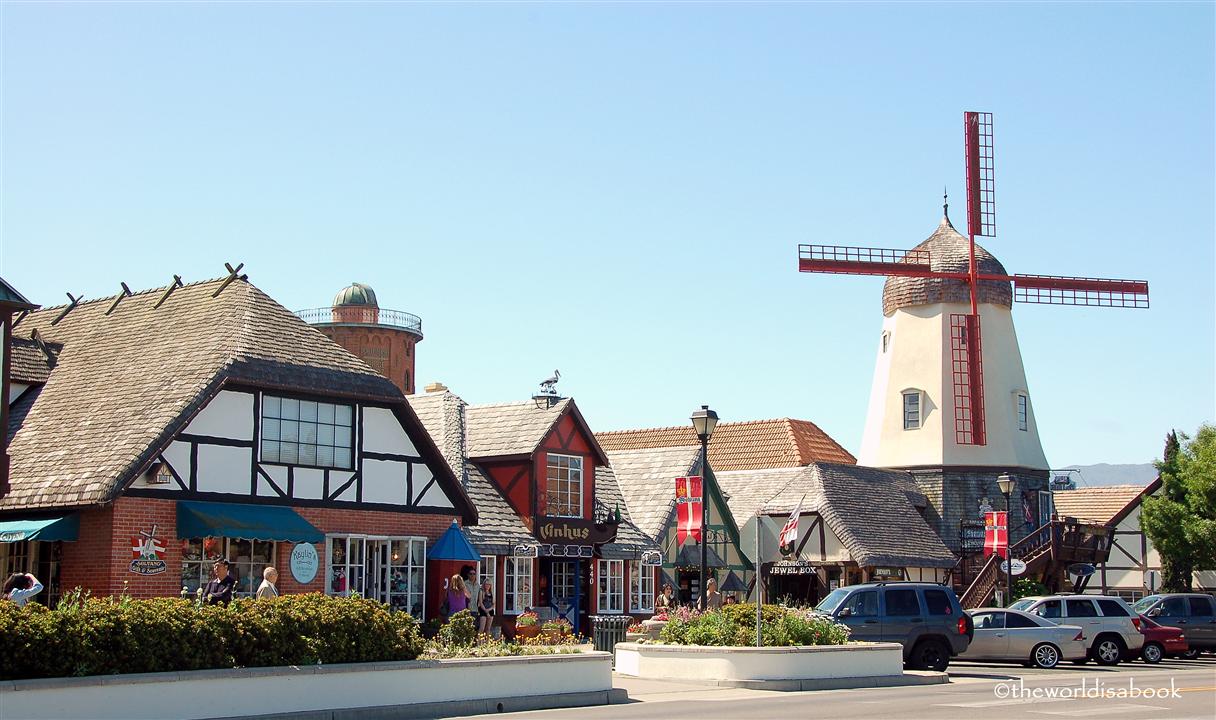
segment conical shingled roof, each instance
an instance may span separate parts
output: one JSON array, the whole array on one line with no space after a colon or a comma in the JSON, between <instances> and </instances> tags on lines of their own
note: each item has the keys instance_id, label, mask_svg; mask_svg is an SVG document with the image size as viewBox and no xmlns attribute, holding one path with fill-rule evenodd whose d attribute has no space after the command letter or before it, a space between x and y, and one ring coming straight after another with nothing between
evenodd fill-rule
<instances>
[{"instance_id":1,"label":"conical shingled roof","mask_svg":"<svg viewBox=\"0 0 1216 720\"><path fill-rule=\"evenodd\" d=\"M891 276L885 282L883 294L883 313L888 317L899 308L942 303L971 303L967 282L958 279ZM969 272L969 243L967 238L954 229L947 215L943 219L932 235L913 249L929 251L931 269L935 272ZM980 281L978 302L1010 307L1012 303L1012 291L1010 283L1002 281ZM1005 268L992 254L977 244L976 249L977 272L992 274L1007 274Z\"/></svg>"}]
</instances>

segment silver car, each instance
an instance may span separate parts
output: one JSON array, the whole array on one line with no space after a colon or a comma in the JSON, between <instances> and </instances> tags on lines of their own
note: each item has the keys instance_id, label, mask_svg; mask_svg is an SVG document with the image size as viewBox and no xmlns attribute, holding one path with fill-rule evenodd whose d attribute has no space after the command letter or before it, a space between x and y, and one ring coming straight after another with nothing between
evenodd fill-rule
<instances>
[{"instance_id":1,"label":"silver car","mask_svg":"<svg viewBox=\"0 0 1216 720\"><path fill-rule=\"evenodd\" d=\"M1028 612L1055 623L1079 625L1084 628L1085 637L1089 645L1088 657L1103 665L1116 665L1123 659L1130 659L1139 655L1144 643L1144 638L1139 629L1139 615L1119 597L1095 595L1058 595L1046 597L1025 597L1011 604L1011 608ZM1086 659L1076 659L1076 663L1083 664Z\"/></svg>"},{"instance_id":2,"label":"silver car","mask_svg":"<svg viewBox=\"0 0 1216 720\"><path fill-rule=\"evenodd\" d=\"M1044 668L1053 668L1063 659L1071 660L1084 659L1088 651L1083 630L1080 626L1055 624L1037 616L1022 611L1002 608L982 608L968 611L974 622L974 637L966 650L957 658L961 660L982 660L1015 661Z\"/></svg>"}]
</instances>

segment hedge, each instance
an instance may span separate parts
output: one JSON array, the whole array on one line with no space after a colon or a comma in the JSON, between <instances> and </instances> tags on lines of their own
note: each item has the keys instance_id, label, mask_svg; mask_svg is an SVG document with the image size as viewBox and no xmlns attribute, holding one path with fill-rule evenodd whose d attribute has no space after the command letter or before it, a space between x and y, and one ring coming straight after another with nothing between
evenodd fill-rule
<instances>
[{"instance_id":1,"label":"hedge","mask_svg":"<svg viewBox=\"0 0 1216 720\"><path fill-rule=\"evenodd\" d=\"M79 602L64 602L53 611L32 602L21 609L10 603L0 603L0 680L247 667L413 660L422 652L423 641L413 618L408 613L390 612L384 604L358 597L342 598L309 594L284 596L271 600L236 600L229 606L200 606L191 600L168 598L137 600L126 598L89 598Z\"/></svg>"},{"instance_id":2,"label":"hedge","mask_svg":"<svg viewBox=\"0 0 1216 720\"><path fill-rule=\"evenodd\" d=\"M660 642L673 644L715 646L754 646L756 637L756 608L749 604L738 604L704 612L688 611L673 613L660 633ZM849 635L849 628L827 617L818 615L808 610L792 609L776 605L764 605L761 614L761 638L764 646L840 645L846 643Z\"/></svg>"}]
</instances>

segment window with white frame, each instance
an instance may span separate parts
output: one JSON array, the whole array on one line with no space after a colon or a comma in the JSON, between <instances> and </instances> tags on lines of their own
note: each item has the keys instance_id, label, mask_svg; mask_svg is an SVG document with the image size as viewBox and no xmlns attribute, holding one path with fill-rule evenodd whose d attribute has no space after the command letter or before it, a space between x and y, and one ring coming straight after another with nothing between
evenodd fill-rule
<instances>
[{"instance_id":1,"label":"window with white frame","mask_svg":"<svg viewBox=\"0 0 1216 720\"><path fill-rule=\"evenodd\" d=\"M654 612L655 582L655 567L642 565L639 561L630 561L629 569L630 579L630 608L632 612Z\"/></svg>"},{"instance_id":2,"label":"window with white frame","mask_svg":"<svg viewBox=\"0 0 1216 720\"><path fill-rule=\"evenodd\" d=\"M358 595L385 603L394 609L407 612L421 620L424 610L426 539L417 537L367 537L355 535L329 535L326 539L326 578L325 591L326 595L345 596Z\"/></svg>"},{"instance_id":3,"label":"window with white frame","mask_svg":"<svg viewBox=\"0 0 1216 720\"><path fill-rule=\"evenodd\" d=\"M503 611L504 615L517 615L531 607L532 599L533 562L531 558L522 558L510 557L505 559L504 574Z\"/></svg>"},{"instance_id":4,"label":"window with white frame","mask_svg":"<svg viewBox=\"0 0 1216 720\"><path fill-rule=\"evenodd\" d=\"M1020 431L1028 431L1028 399L1026 395L1022 394L1016 395L1017 413L1017 426Z\"/></svg>"},{"instance_id":5,"label":"window with white frame","mask_svg":"<svg viewBox=\"0 0 1216 720\"><path fill-rule=\"evenodd\" d=\"M583 459L578 456L547 454L546 510L545 514L553 516L582 518L582 481Z\"/></svg>"},{"instance_id":6,"label":"window with white frame","mask_svg":"<svg viewBox=\"0 0 1216 720\"><path fill-rule=\"evenodd\" d=\"M365 590L366 551L364 538L348 536L329 536L327 540L328 573L325 594L346 597L352 595L364 596Z\"/></svg>"},{"instance_id":7,"label":"window with white frame","mask_svg":"<svg viewBox=\"0 0 1216 720\"><path fill-rule=\"evenodd\" d=\"M605 614L618 614L624 612L624 591L623 560L606 560L600 559L598 563L598 575L597 579L598 595L598 612Z\"/></svg>"},{"instance_id":8,"label":"window with white frame","mask_svg":"<svg viewBox=\"0 0 1216 720\"><path fill-rule=\"evenodd\" d=\"M903 416L903 429L908 430L919 429L921 426L921 392L918 390L908 390L903 392L902 396Z\"/></svg>"},{"instance_id":9,"label":"window with white frame","mask_svg":"<svg viewBox=\"0 0 1216 720\"><path fill-rule=\"evenodd\" d=\"M229 574L237 581L232 590L234 597L251 597L261 583L265 568L275 566L276 543L268 541L228 538L208 537L182 540L182 553L181 584L191 595L213 579L213 564L221 558L229 560Z\"/></svg>"},{"instance_id":10,"label":"window with white frame","mask_svg":"<svg viewBox=\"0 0 1216 720\"><path fill-rule=\"evenodd\" d=\"M882 353L886 353L889 347L891 335L889 331L884 331L881 336L881 349Z\"/></svg>"},{"instance_id":11,"label":"window with white frame","mask_svg":"<svg viewBox=\"0 0 1216 720\"><path fill-rule=\"evenodd\" d=\"M261 462L347 469L353 468L353 406L264 395L262 399L261 440Z\"/></svg>"},{"instance_id":12,"label":"window with white frame","mask_svg":"<svg viewBox=\"0 0 1216 720\"><path fill-rule=\"evenodd\" d=\"M496 592L496 566L497 556L489 555L482 555L479 565L478 574L478 583L479 587L486 582L490 582L491 592Z\"/></svg>"}]
</instances>

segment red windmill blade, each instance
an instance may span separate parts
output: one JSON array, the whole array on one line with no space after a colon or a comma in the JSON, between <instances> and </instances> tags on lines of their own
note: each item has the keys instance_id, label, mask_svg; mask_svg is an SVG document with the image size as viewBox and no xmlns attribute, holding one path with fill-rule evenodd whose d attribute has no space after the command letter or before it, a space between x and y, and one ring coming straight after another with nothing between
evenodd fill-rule
<instances>
[{"instance_id":1,"label":"red windmill blade","mask_svg":"<svg viewBox=\"0 0 1216 720\"><path fill-rule=\"evenodd\" d=\"M993 126L992 113L964 112L965 160L968 218L968 272L933 271L931 253L926 249L903 250L886 248L805 244L799 245L799 271L832 274L895 276L952 279L967 283L971 312L950 314L951 351L949 360L954 396L956 443L962 445L986 445L984 402L983 358L979 308L979 284L982 280L1013 283L1013 300L1026 303L1131 308L1149 308L1148 283L1144 281L1065 276L981 273L977 270L975 236L994 237L996 232Z\"/></svg>"}]
</instances>

